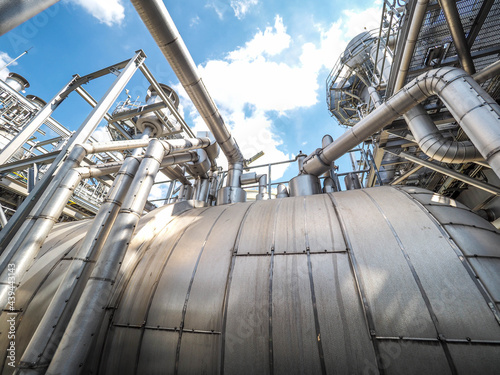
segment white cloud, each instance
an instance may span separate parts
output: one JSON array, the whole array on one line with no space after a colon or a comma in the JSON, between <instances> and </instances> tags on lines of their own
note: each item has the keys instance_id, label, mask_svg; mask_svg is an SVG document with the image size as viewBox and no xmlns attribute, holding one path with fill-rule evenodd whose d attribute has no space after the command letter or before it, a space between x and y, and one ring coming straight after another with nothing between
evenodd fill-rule
<instances>
[{"instance_id":1,"label":"white cloud","mask_svg":"<svg viewBox=\"0 0 500 375\"><path fill-rule=\"evenodd\" d=\"M248 11L250 7L258 4L258 0L231 0L230 4L234 11L235 15L238 19L242 19Z\"/></svg>"},{"instance_id":2,"label":"white cloud","mask_svg":"<svg viewBox=\"0 0 500 375\"><path fill-rule=\"evenodd\" d=\"M254 36L241 47L227 53L226 57L207 61L198 67L207 88L217 104L226 123L230 128L245 157L249 158L262 149L266 153L256 164L286 159L290 156L277 149L282 142L279 136L275 134L270 116L271 111L286 117L291 110L313 106L318 102L320 86L349 41L356 35L364 31L377 28L380 20L379 5L360 12L345 10L337 21L327 26L315 25L317 38L297 45L300 36L289 35L284 21L279 15L275 17L273 26L266 27L264 31L258 30ZM185 109L190 112L195 124L195 130L205 130L206 128L201 118L196 114L192 103L184 102ZM279 171L273 169L273 180L280 178L286 169L286 165ZM182 98L187 98L184 90L177 88Z\"/></svg>"},{"instance_id":3,"label":"white cloud","mask_svg":"<svg viewBox=\"0 0 500 375\"><path fill-rule=\"evenodd\" d=\"M198 24L199 24L200 20L200 17L198 16L194 17L190 20L190 22L189 26L192 27Z\"/></svg>"},{"instance_id":4,"label":"white cloud","mask_svg":"<svg viewBox=\"0 0 500 375\"><path fill-rule=\"evenodd\" d=\"M120 24L125 17L123 4L121 4L121 0L68 0L73 3L81 6L88 12L102 23L104 23L109 26L113 26L115 24Z\"/></svg>"},{"instance_id":5,"label":"white cloud","mask_svg":"<svg viewBox=\"0 0 500 375\"><path fill-rule=\"evenodd\" d=\"M0 69L10 62L12 59L7 53L0 51ZM10 72L8 68L3 68L5 69L0 70L0 78L1 80L5 80ZM17 62L12 63L10 66L17 65Z\"/></svg>"},{"instance_id":6,"label":"white cloud","mask_svg":"<svg viewBox=\"0 0 500 375\"><path fill-rule=\"evenodd\" d=\"M97 142L107 142L112 141L109 131L106 125L102 125L98 127L97 127L92 136Z\"/></svg>"}]
</instances>

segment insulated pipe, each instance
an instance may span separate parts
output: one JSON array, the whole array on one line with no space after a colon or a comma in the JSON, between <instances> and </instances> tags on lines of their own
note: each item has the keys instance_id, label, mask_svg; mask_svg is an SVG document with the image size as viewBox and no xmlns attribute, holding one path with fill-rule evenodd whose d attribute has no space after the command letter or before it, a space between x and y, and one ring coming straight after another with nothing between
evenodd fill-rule
<instances>
[{"instance_id":1,"label":"insulated pipe","mask_svg":"<svg viewBox=\"0 0 500 375\"><path fill-rule=\"evenodd\" d=\"M458 10L456 4L456 0L439 0L439 3L442 9L452 37L462 67L467 73L471 75L475 73L475 69L463 28Z\"/></svg>"},{"instance_id":2,"label":"insulated pipe","mask_svg":"<svg viewBox=\"0 0 500 375\"><path fill-rule=\"evenodd\" d=\"M476 81L476 82L481 83L485 82L489 79L493 78L500 74L500 60L496 61L496 62L489 65L480 71L476 73L472 76Z\"/></svg>"},{"instance_id":3,"label":"insulated pipe","mask_svg":"<svg viewBox=\"0 0 500 375\"><path fill-rule=\"evenodd\" d=\"M102 324L113 288L119 273L120 267L137 224L141 216L150 191L164 155L164 148L158 140L152 140L148 147L130 187L113 227L110 232L106 242L93 270L60 342L48 369L46 374L78 374L89 353L95 338L95 334Z\"/></svg>"},{"instance_id":4,"label":"insulated pipe","mask_svg":"<svg viewBox=\"0 0 500 375\"><path fill-rule=\"evenodd\" d=\"M259 188L259 192L257 196L256 195L256 200L265 200L269 199L269 196L267 192L267 176L266 174L262 174L258 176Z\"/></svg>"},{"instance_id":5,"label":"insulated pipe","mask_svg":"<svg viewBox=\"0 0 500 375\"><path fill-rule=\"evenodd\" d=\"M316 151L310 155L304 165L304 172L317 176L327 171L330 167L331 162L335 160L373 134L430 96L437 95L443 102L450 112L497 175L500 176L500 107L479 85L476 81L461 69L449 67L443 67L425 73L415 79L367 116L325 148Z\"/></svg>"},{"instance_id":6,"label":"insulated pipe","mask_svg":"<svg viewBox=\"0 0 500 375\"><path fill-rule=\"evenodd\" d=\"M285 184L279 184L277 188L277 198L282 198L289 197L288 189L287 188Z\"/></svg>"},{"instance_id":7,"label":"insulated pipe","mask_svg":"<svg viewBox=\"0 0 500 375\"><path fill-rule=\"evenodd\" d=\"M408 34L406 43L401 59L399 71L396 80L394 87L394 91L398 91L404 84L409 68L410 62L414 52L415 47L422 24L426 13L427 7L429 0L418 0L416 4Z\"/></svg>"},{"instance_id":8,"label":"insulated pipe","mask_svg":"<svg viewBox=\"0 0 500 375\"><path fill-rule=\"evenodd\" d=\"M403 116L410 130L419 146L424 153L433 159L441 162L450 163L462 163L482 160L483 158L479 152L470 141L462 141L462 142L450 140L445 138L422 106L419 104L407 111ZM371 86L368 90L377 108L382 102L377 91Z\"/></svg>"},{"instance_id":9,"label":"insulated pipe","mask_svg":"<svg viewBox=\"0 0 500 375\"><path fill-rule=\"evenodd\" d=\"M66 321L62 316L66 307L71 300L75 304L80 295L75 294L75 290L81 290L78 286L83 286L88 279L83 274L93 263L88 260L95 260L100 252L115 221L122 203L140 163L138 157L143 148L136 148L131 155L124 160L107 196L93 220L92 225L68 268L45 313L29 343L19 364L20 374L31 368L46 368L51 361L53 353L50 349L57 346L60 336L66 327L62 322ZM152 132L152 128L146 127L137 141L149 141L149 136Z\"/></svg>"},{"instance_id":10,"label":"insulated pipe","mask_svg":"<svg viewBox=\"0 0 500 375\"><path fill-rule=\"evenodd\" d=\"M161 142L165 149L167 154L173 153L175 152L201 148L205 148L209 146L211 142L209 138L205 137L201 138L176 139L168 140L162 140Z\"/></svg>"},{"instance_id":11,"label":"insulated pipe","mask_svg":"<svg viewBox=\"0 0 500 375\"><path fill-rule=\"evenodd\" d=\"M0 36L8 32L44 10L58 2L59 0L0 0Z\"/></svg>"},{"instance_id":12,"label":"insulated pipe","mask_svg":"<svg viewBox=\"0 0 500 375\"><path fill-rule=\"evenodd\" d=\"M0 222L2 229L7 223L7 219L3 210L3 208L1 204L0 205Z\"/></svg>"},{"instance_id":13,"label":"insulated pipe","mask_svg":"<svg viewBox=\"0 0 500 375\"><path fill-rule=\"evenodd\" d=\"M198 72L195 64L185 44L162 0L130 0L169 63L186 91L226 156L230 164L238 163L242 164L245 160L236 142L228 130L217 107L210 96Z\"/></svg>"},{"instance_id":14,"label":"insulated pipe","mask_svg":"<svg viewBox=\"0 0 500 375\"><path fill-rule=\"evenodd\" d=\"M455 141L446 139L438 129L435 124L425 110L420 104L406 112L403 116L408 125L410 130L422 151L431 158L437 161L448 163L465 163L484 159L479 152L470 141Z\"/></svg>"},{"instance_id":15,"label":"insulated pipe","mask_svg":"<svg viewBox=\"0 0 500 375\"><path fill-rule=\"evenodd\" d=\"M168 166L162 167L162 172L168 176L171 180L177 180L183 185L191 185L191 182L185 177L185 173L181 167L177 165L170 165L172 166Z\"/></svg>"}]
</instances>

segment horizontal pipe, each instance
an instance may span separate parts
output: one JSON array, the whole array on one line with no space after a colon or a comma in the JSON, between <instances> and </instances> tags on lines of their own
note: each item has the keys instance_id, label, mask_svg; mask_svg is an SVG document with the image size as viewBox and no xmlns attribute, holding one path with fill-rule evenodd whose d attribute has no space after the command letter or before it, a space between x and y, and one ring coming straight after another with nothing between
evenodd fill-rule
<instances>
[{"instance_id":1,"label":"horizontal pipe","mask_svg":"<svg viewBox=\"0 0 500 375\"><path fill-rule=\"evenodd\" d=\"M402 152L398 155L410 161L448 176L485 191L496 195L500 195L500 188L483 182L470 177L463 174L437 164L424 160L412 155L406 153Z\"/></svg>"},{"instance_id":2,"label":"horizontal pipe","mask_svg":"<svg viewBox=\"0 0 500 375\"><path fill-rule=\"evenodd\" d=\"M443 67L423 74L415 79L338 138L331 144L324 148L316 151L307 158L303 168L306 173L318 176L325 172L329 169L332 162L369 137L430 96L436 95L441 99L455 119L497 175L500 176L500 106L481 88L477 82L460 68Z\"/></svg>"},{"instance_id":3,"label":"horizontal pipe","mask_svg":"<svg viewBox=\"0 0 500 375\"><path fill-rule=\"evenodd\" d=\"M163 145L165 149L165 153L168 154L176 152L208 147L211 143L210 139L206 137L200 138L177 139L167 140L163 140L159 142Z\"/></svg>"},{"instance_id":4,"label":"horizontal pipe","mask_svg":"<svg viewBox=\"0 0 500 375\"><path fill-rule=\"evenodd\" d=\"M160 167L162 168L166 168L177 164L181 164L189 162L196 162L198 159L198 155L196 151L188 151L190 152L181 153L165 156L161 162Z\"/></svg>"},{"instance_id":5,"label":"horizontal pipe","mask_svg":"<svg viewBox=\"0 0 500 375\"><path fill-rule=\"evenodd\" d=\"M169 63L203 119L230 163L243 163L244 158L236 142L227 128L221 115L216 105L210 96L198 72L195 64L184 42L162 0L132 0L131 2Z\"/></svg>"}]
</instances>

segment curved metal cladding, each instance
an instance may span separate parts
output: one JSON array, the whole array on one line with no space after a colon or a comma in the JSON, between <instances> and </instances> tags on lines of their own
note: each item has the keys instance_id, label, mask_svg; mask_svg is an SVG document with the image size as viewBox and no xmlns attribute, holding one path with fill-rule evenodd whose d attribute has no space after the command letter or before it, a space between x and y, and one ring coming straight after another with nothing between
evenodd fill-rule
<instances>
[{"instance_id":1,"label":"curved metal cladding","mask_svg":"<svg viewBox=\"0 0 500 375\"><path fill-rule=\"evenodd\" d=\"M377 188L192 209L172 216L168 205L143 217L123 264L121 277L107 311L109 322L96 336L95 349L83 372L104 374L233 373L329 373L396 374L497 373L500 366L500 327L497 314L500 298L500 232L458 203L425 190L407 188L379 187ZM20 357L45 309L77 241L83 236L88 224L84 222L57 226L16 295L19 312L17 320L16 357ZM7 352L7 321L4 313L0 320L2 354ZM2 357L4 372L12 370Z\"/></svg>"}]
</instances>

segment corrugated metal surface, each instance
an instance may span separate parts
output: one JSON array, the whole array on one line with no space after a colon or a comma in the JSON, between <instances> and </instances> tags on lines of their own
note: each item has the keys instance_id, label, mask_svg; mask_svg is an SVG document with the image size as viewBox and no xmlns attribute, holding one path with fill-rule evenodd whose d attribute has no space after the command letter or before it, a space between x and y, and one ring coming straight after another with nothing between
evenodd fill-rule
<instances>
[{"instance_id":1,"label":"corrugated metal surface","mask_svg":"<svg viewBox=\"0 0 500 375\"><path fill-rule=\"evenodd\" d=\"M378 373L451 373L454 368L460 373L495 373L500 367L500 326L488 304L498 302L498 261L500 257L499 234L493 227L456 203L421 189L380 188L195 209L171 216L168 208L158 209L143 218L124 262L122 275L110 305L110 323L101 330L102 346L97 346L89 364L100 373L147 374L184 373ZM63 253L78 239L66 224L45 244L44 254L30 273L30 279L18 289L25 311L19 328L18 355L23 351L64 269ZM87 224L72 224L83 234ZM0 321L2 333L6 328L6 318ZM5 347L4 335L0 344Z\"/></svg>"}]
</instances>

